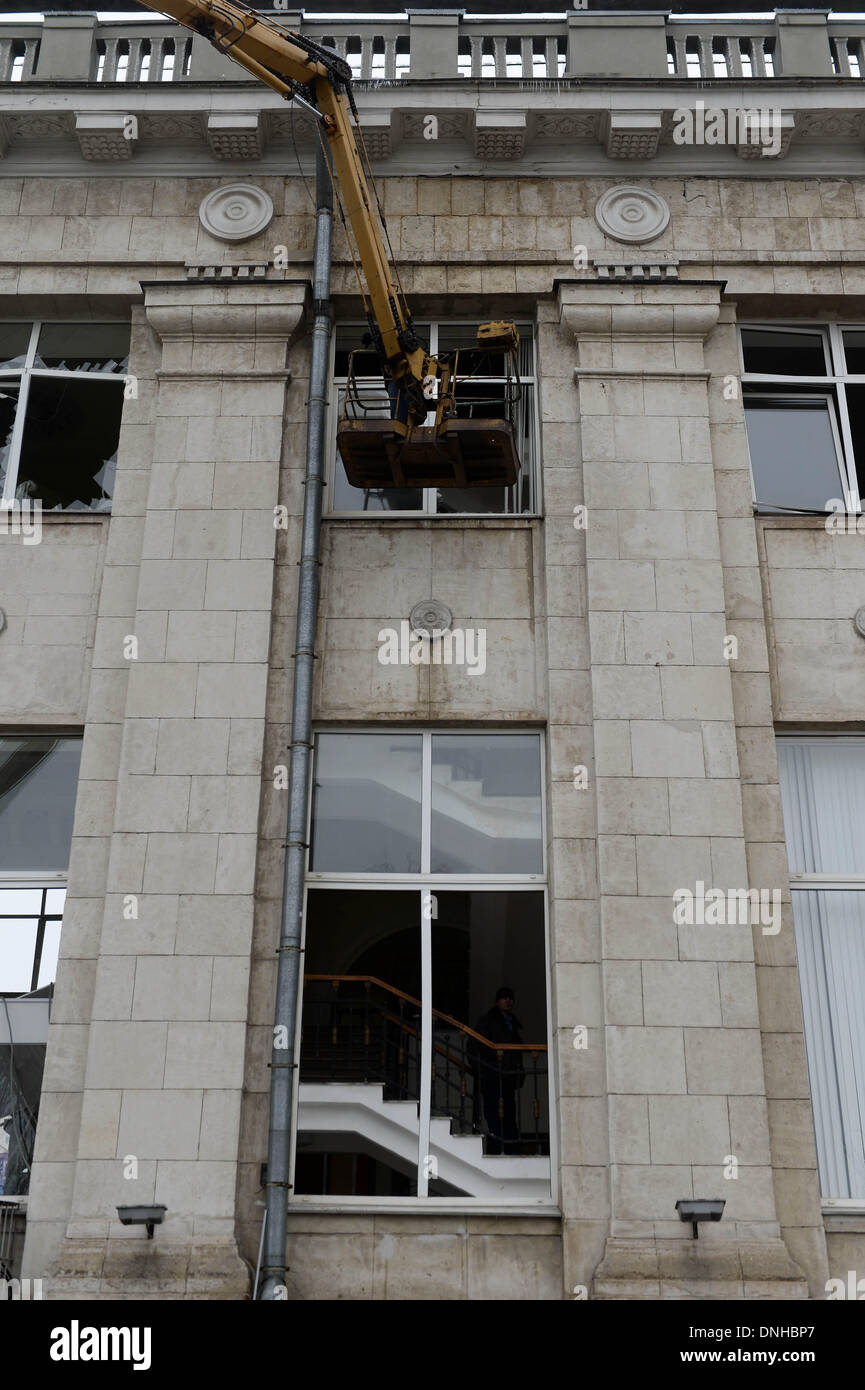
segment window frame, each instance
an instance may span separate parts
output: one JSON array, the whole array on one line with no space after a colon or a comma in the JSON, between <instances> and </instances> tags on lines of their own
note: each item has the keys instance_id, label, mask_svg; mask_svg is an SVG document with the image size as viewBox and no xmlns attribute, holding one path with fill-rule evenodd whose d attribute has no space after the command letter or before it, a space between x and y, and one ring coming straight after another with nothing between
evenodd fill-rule
<instances>
[{"instance_id":1,"label":"window frame","mask_svg":"<svg viewBox=\"0 0 865 1390\"><path fill-rule=\"evenodd\" d=\"M41 329L59 323L67 324L79 322L73 318L53 319L40 319L3 317L3 323L30 324L31 332L24 363L19 367L11 368L0 366L0 385L5 381L19 383L19 394L13 428L10 438L5 477L0 492L0 507L9 508L16 502L16 493L31 382L34 376L59 379L82 378L92 381L127 382L129 372L121 373L74 371L34 366ZM89 516L111 514L110 506L101 511L81 506L50 510L50 514L62 516L81 514ZM116 326L124 320L80 319L81 327L91 327L103 324Z\"/></svg>"},{"instance_id":2,"label":"window frame","mask_svg":"<svg viewBox=\"0 0 865 1390\"><path fill-rule=\"evenodd\" d=\"M537 519L542 516L541 478L541 425L539 409L537 342L536 324L532 321L533 371L530 377L520 377L520 384L530 389L534 396L533 445L533 466L529 476L530 508L524 511L465 511L442 513L435 510L437 488L424 488L421 508L413 510L384 510L371 512L360 509L351 510L331 508L331 499L335 498L338 462L336 437L339 418L339 395L346 383L346 378L335 373L336 342L338 331L356 326L360 331L366 331L367 325L358 319L348 318L336 322L331 336L329 366L331 400L327 433L328 449L326 476L327 504L323 519L384 521L391 520L457 521L465 519L498 521L521 519ZM441 328L476 327L478 319L419 317L418 322L430 329L430 354L434 356L438 349L438 336ZM505 377L475 377L479 384L501 384Z\"/></svg>"},{"instance_id":3,"label":"window frame","mask_svg":"<svg viewBox=\"0 0 865 1390\"><path fill-rule=\"evenodd\" d=\"M38 979L41 967L45 933L47 922L59 921L61 935L68 875L41 875L38 881L29 875L27 882L20 881L22 877L3 874L0 878L0 924L7 920L19 921L32 919L38 922L31 979L36 981L24 992L3 990L0 978L0 1000L27 998L40 988L53 988L55 981L51 981L49 986L39 986ZM8 889L31 889L42 894L40 911L36 913L7 913L3 911L4 891ZM53 890L62 890L64 894L63 909L59 912L47 910L46 894Z\"/></svg>"},{"instance_id":4,"label":"window frame","mask_svg":"<svg viewBox=\"0 0 865 1390\"><path fill-rule=\"evenodd\" d=\"M865 904L865 873L837 873L793 872L788 865L791 906L793 894L797 892L832 891L861 891ZM807 745L828 741L837 746L853 743L860 747L865 746L865 734L834 733L828 730L800 732L779 732L776 737L778 743ZM859 1198L834 1198L826 1196L820 1191L821 1208L826 1213L865 1213L865 1193ZM809 1097L813 1105L811 1093L811 1073L808 1069ZM801 992L802 984L800 976L798 983ZM797 975L799 969L797 949Z\"/></svg>"},{"instance_id":5,"label":"window frame","mask_svg":"<svg viewBox=\"0 0 865 1390\"><path fill-rule=\"evenodd\" d=\"M843 333L852 330L865 331L865 322L850 321L804 320L740 321L737 325L737 345L742 393L743 413L748 396L770 394L772 385L802 387L802 396L828 395L830 402L830 417L840 470L839 481L846 515L862 514L863 504L859 489L846 394L846 385L865 385L865 375L847 372ZM746 372L742 330L775 331L813 335L818 332L822 340L826 373L821 376L793 376L781 374ZM753 507L757 515L832 515L831 511L813 512L777 505L757 501L754 468L749 449ZM788 393L778 393L779 397L791 398ZM754 388L766 386L766 393ZM761 507L771 507L770 511L761 511Z\"/></svg>"},{"instance_id":6,"label":"window frame","mask_svg":"<svg viewBox=\"0 0 865 1390\"><path fill-rule=\"evenodd\" d=\"M544 929L545 1010L547 1030L550 1186L549 1196L538 1200L502 1198L494 1203L472 1197L439 1197L424 1195L409 1197L297 1194L294 1190L300 1094L300 1058L302 1034L304 986L303 968L300 973L295 1042L298 1079L292 1097L289 1210L315 1210L323 1212L406 1212L497 1214L556 1215L560 1210L559 1175L559 1145L554 1078L555 1038L552 1005L552 951L549 908L547 838L547 786L545 729L534 726L479 728L475 726L435 727L326 724L316 728L313 734L351 734L404 733L422 736L422 827L427 825L426 807L431 808L431 756L433 735L533 734L538 738L543 874L535 875L377 874L310 872L315 755L308 793L305 875L300 955L305 956L309 893L330 890L417 892L420 907L428 902L429 894L465 891L533 892L542 894ZM422 1037L432 1039L432 1001L426 976L424 981ZM424 1110L428 1124L430 1106L419 1106L419 1145L423 1137ZM421 929L429 930L429 917L423 911ZM422 1076L421 1095L425 1094Z\"/></svg>"},{"instance_id":7,"label":"window frame","mask_svg":"<svg viewBox=\"0 0 865 1390\"><path fill-rule=\"evenodd\" d=\"M46 869L15 870L0 868L0 913L2 913L3 895L6 890L21 890L46 891L58 888L68 894L69 866L60 870ZM82 730L48 730L38 727L31 730L24 730L20 728L0 730L2 737L26 739L33 736L53 738L76 739L80 747L76 779L75 800L76 804L81 781L80 770L84 735ZM19 994L8 994L0 989L0 999L26 997ZM60 915L62 944L62 924L66 906L66 897L64 896L63 910ZM70 853L74 832L74 813L70 831ZM47 918L56 919L57 913L48 913ZM18 919L22 918L20 913L13 915Z\"/></svg>"},{"instance_id":8,"label":"window frame","mask_svg":"<svg viewBox=\"0 0 865 1390\"><path fill-rule=\"evenodd\" d=\"M846 508L848 484L844 476L847 470L838 418L837 400L829 390L822 392L785 393L759 390L753 390L743 395L743 406L746 416L746 439L747 435L747 402L756 401L785 403L819 401L825 402L835 450L835 463L838 470L838 487ZM752 499L753 505L760 515L811 515L801 509L785 508L783 504L758 499L753 461L751 465ZM816 515L832 514L827 512Z\"/></svg>"},{"instance_id":9,"label":"window frame","mask_svg":"<svg viewBox=\"0 0 865 1390\"><path fill-rule=\"evenodd\" d=\"M398 886L404 888L436 887L440 889L479 886L491 886L539 888L546 885L548 870L545 748L542 730L536 727L484 728L461 726L450 728L400 726L387 728L333 725L314 729L313 745L320 734L365 735L381 733L421 735L422 741L421 824L422 828L421 864L429 855L429 816L432 810L432 739L436 736L535 735L539 746L542 868L538 874L445 874L420 871L416 874L315 871L310 868L315 758L314 746L307 813L307 845L305 853L305 880L312 886L328 883L335 886Z\"/></svg>"}]
</instances>

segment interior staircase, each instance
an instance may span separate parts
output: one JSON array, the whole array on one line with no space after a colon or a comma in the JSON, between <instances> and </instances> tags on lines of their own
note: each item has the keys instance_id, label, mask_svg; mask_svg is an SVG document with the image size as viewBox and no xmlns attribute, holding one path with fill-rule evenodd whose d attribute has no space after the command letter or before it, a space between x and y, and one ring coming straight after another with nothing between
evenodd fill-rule
<instances>
[{"instance_id":1,"label":"interior staircase","mask_svg":"<svg viewBox=\"0 0 865 1390\"><path fill-rule=\"evenodd\" d=\"M392 1163L395 1158L403 1160L410 1170L416 1167L418 1155L418 1106L415 1100L385 1100L381 1084L332 1082L324 1083L300 1083L298 1131L344 1136L356 1135L364 1150ZM433 1115L430 1122L429 1157L435 1160L435 1177L464 1195L500 1202L504 1199L515 1203L550 1202L550 1161L548 1156L492 1155L483 1153L483 1135L453 1133L450 1118Z\"/></svg>"}]
</instances>

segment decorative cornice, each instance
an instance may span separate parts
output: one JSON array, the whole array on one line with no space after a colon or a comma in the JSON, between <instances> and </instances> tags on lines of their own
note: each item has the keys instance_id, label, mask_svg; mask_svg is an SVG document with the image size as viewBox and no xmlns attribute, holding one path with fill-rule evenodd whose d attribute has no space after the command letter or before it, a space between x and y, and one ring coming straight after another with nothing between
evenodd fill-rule
<instances>
[{"instance_id":1,"label":"decorative cornice","mask_svg":"<svg viewBox=\"0 0 865 1390\"><path fill-rule=\"evenodd\" d=\"M476 157L482 161L491 160L513 160L522 157L526 146L527 116L526 111L476 111L475 118L474 149Z\"/></svg>"},{"instance_id":2,"label":"decorative cornice","mask_svg":"<svg viewBox=\"0 0 865 1390\"><path fill-rule=\"evenodd\" d=\"M865 85L784 87L765 83L724 91L708 87L695 92L633 85L624 91L564 82L546 85L542 104L527 82L500 83L484 90L480 105L457 84L396 84L384 91L372 84L359 84L357 98L369 153L375 163L389 161L394 173L451 172L457 143L460 168L481 170L486 163L525 160L533 172L589 174L651 164L653 173L668 175L764 176L784 160L791 175L865 175ZM205 172L208 166L258 164L267 174L293 156L294 145L308 167L316 146L315 128L304 112L293 113L255 83L70 87L31 83L0 86L0 153L20 171L51 174L63 169L68 155L104 165L136 163L136 172L151 174L165 164L172 174ZM756 140L715 145L674 143L674 112L693 106L696 100L707 100L706 113L726 102L736 112L744 101L771 114L781 127L777 147ZM123 126L134 117L136 137L125 137ZM429 138L429 116L436 117L435 138Z\"/></svg>"},{"instance_id":3,"label":"decorative cornice","mask_svg":"<svg viewBox=\"0 0 865 1390\"><path fill-rule=\"evenodd\" d=\"M641 160L654 158L657 152L662 130L662 117L659 112L623 111L610 110L602 120L606 152L609 158L623 160Z\"/></svg>"},{"instance_id":4,"label":"decorative cornice","mask_svg":"<svg viewBox=\"0 0 865 1390\"><path fill-rule=\"evenodd\" d=\"M238 281L260 280L266 277L268 268L271 262L249 262L229 264L219 264L207 263L201 264L187 263L186 267L187 279L193 281L220 283Z\"/></svg>"},{"instance_id":5,"label":"decorative cornice","mask_svg":"<svg viewBox=\"0 0 865 1390\"><path fill-rule=\"evenodd\" d=\"M131 160L138 138L138 122L136 117L116 113L107 112L103 113L80 113L75 116L75 131L83 158L94 161L111 162Z\"/></svg>"},{"instance_id":6,"label":"decorative cornice","mask_svg":"<svg viewBox=\"0 0 865 1390\"><path fill-rule=\"evenodd\" d=\"M187 282L152 282L145 285L145 315L163 344L207 343L228 339L261 343L268 341L290 345L303 322L309 286L301 281L263 281L259 279L211 283ZM240 371L239 376L258 376L267 371L280 378L284 363L261 359L260 370ZM189 372L173 358L161 367L166 374L206 376L206 372Z\"/></svg>"},{"instance_id":7,"label":"decorative cornice","mask_svg":"<svg viewBox=\"0 0 865 1390\"><path fill-rule=\"evenodd\" d=\"M678 259L653 258L649 256L635 257L623 261L595 257L592 262L597 280L630 281L643 281L654 282L678 280Z\"/></svg>"},{"instance_id":8,"label":"decorative cornice","mask_svg":"<svg viewBox=\"0 0 865 1390\"><path fill-rule=\"evenodd\" d=\"M264 124L261 113L256 111L238 112L213 112L208 116L206 134L208 146L216 158L223 160L242 160L248 162L258 161L264 152L265 142Z\"/></svg>"},{"instance_id":9,"label":"decorative cornice","mask_svg":"<svg viewBox=\"0 0 865 1390\"><path fill-rule=\"evenodd\" d=\"M648 343L665 338L704 341L718 321L720 310L720 286L677 280L672 282L643 286L638 284L616 285L611 297L612 286L596 282L560 281L557 285L560 321L579 341L623 339Z\"/></svg>"}]
</instances>

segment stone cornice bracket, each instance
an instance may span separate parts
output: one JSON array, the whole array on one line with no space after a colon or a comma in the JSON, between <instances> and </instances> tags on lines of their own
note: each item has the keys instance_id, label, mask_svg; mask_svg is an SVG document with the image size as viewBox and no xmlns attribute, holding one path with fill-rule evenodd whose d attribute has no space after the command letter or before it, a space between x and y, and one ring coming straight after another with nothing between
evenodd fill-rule
<instances>
[{"instance_id":1,"label":"stone cornice bracket","mask_svg":"<svg viewBox=\"0 0 865 1390\"><path fill-rule=\"evenodd\" d=\"M220 160L253 161L260 160L265 150L266 138L261 113L253 111L239 112L211 112L207 118L206 137L208 145L213 155Z\"/></svg>"},{"instance_id":2,"label":"stone cornice bracket","mask_svg":"<svg viewBox=\"0 0 865 1390\"><path fill-rule=\"evenodd\" d=\"M738 157L745 159L780 159L785 158L789 150L795 129L795 117L792 112L768 111L761 114L757 112L753 121L745 122L748 126L748 139L737 143L736 150Z\"/></svg>"},{"instance_id":3,"label":"stone cornice bracket","mask_svg":"<svg viewBox=\"0 0 865 1390\"><path fill-rule=\"evenodd\" d=\"M602 117L600 131L608 157L615 159L651 159L656 155L662 129L662 118L659 112L641 111L613 111L606 112Z\"/></svg>"},{"instance_id":4,"label":"stone cornice bracket","mask_svg":"<svg viewBox=\"0 0 865 1390\"><path fill-rule=\"evenodd\" d=\"M707 285L684 281L647 285L600 284L596 282L558 281L560 320L575 337L655 337L660 333L678 337L705 339L719 320L721 285Z\"/></svg>"},{"instance_id":5,"label":"stone cornice bracket","mask_svg":"<svg viewBox=\"0 0 865 1390\"><path fill-rule=\"evenodd\" d=\"M287 352L301 331L309 286L303 281L242 281L145 283L145 315L163 344L162 373L209 375L216 381L225 374L253 376L284 371ZM234 344L230 363L226 360L226 343Z\"/></svg>"},{"instance_id":6,"label":"stone cornice bracket","mask_svg":"<svg viewBox=\"0 0 865 1390\"><path fill-rule=\"evenodd\" d=\"M526 111L490 111L475 112L474 151L476 158L483 160L510 160L522 157L525 150L528 120Z\"/></svg>"},{"instance_id":7,"label":"stone cornice bracket","mask_svg":"<svg viewBox=\"0 0 865 1390\"><path fill-rule=\"evenodd\" d=\"M75 113L75 132L83 159L93 161L118 161L131 159L138 140L138 120L136 116L122 113Z\"/></svg>"},{"instance_id":8,"label":"stone cornice bracket","mask_svg":"<svg viewBox=\"0 0 865 1390\"><path fill-rule=\"evenodd\" d=\"M721 285L676 281L645 284L636 283L559 281L557 287L560 321L579 344L580 368L626 372L643 371L703 370L703 343L719 320Z\"/></svg>"},{"instance_id":9,"label":"stone cornice bracket","mask_svg":"<svg viewBox=\"0 0 865 1390\"><path fill-rule=\"evenodd\" d=\"M392 156L394 145L393 118L391 111L372 111L363 116L363 137L366 150L370 160L380 161Z\"/></svg>"}]
</instances>

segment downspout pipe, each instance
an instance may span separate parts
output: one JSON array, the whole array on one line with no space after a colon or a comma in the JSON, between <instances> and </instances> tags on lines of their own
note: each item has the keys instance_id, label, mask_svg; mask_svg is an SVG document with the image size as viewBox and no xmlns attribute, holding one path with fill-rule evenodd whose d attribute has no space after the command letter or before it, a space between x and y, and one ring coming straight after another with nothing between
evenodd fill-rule
<instances>
[{"instance_id":1,"label":"downspout pipe","mask_svg":"<svg viewBox=\"0 0 865 1390\"><path fill-rule=\"evenodd\" d=\"M331 327L330 278L333 202L331 178L323 152L318 146L316 170L316 223L313 281L314 315L311 352L304 502L298 584L286 846L271 1071L265 1226L260 1300L273 1301L286 1299L286 1244L293 1095L298 1063L295 1051L299 988L308 802L312 751L311 732L316 629L319 591L320 539L326 429L327 381Z\"/></svg>"}]
</instances>

